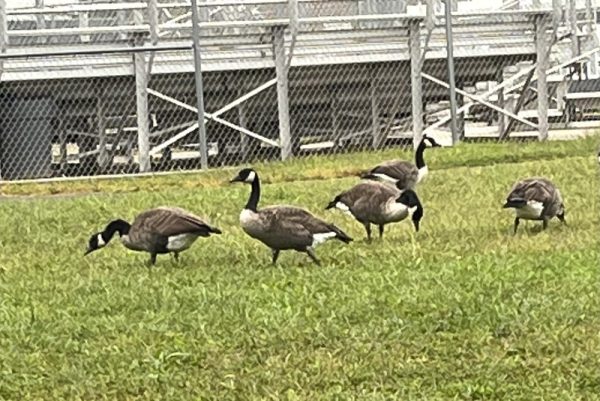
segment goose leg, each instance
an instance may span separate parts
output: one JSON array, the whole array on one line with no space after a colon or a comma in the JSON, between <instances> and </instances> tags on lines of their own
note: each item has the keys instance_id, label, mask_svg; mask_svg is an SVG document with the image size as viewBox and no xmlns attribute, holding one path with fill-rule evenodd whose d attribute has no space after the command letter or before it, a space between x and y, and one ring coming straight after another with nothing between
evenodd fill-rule
<instances>
[{"instance_id":1,"label":"goose leg","mask_svg":"<svg viewBox=\"0 0 600 401\"><path fill-rule=\"evenodd\" d=\"M557 217L562 224L567 225L564 215L558 215Z\"/></svg>"},{"instance_id":2,"label":"goose leg","mask_svg":"<svg viewBox=\"0 0 600 401\"><path fill-rule=\"evenodd\" d=\"M174 258L176 262L179 262L179 252L174 252Z\"/></svg>"},{"instance_id":3,"label":"goose leg","mask_svg":"<svg viewBox=\"0 0 600 401\"><path fill-rule=\"evenodd\" d=\"M316 255L313 248L311 247L307 247L306 250L306 252L311 259L318 265L320 266L320 262L316 256Z\"/></svg>"},{"instance_id":4,"label":"goose leg","mask_svg":"<svg viewBox=\"0 0 600 401\"><path fill-rule=\"evenodd\" d=\"M277 260L279 256L280 250L272 249L272 264L275 265Z\"/></svg>"},{"instance_id":5,"label":"goose leg","mask_svg":"<svg viewBox=\"0 0 600 401\"><path fill-rule=\"evenodd\" d=\"M547 218L543 218L543 221L542 226L543 230L546 230L548 226L548 220Z\"/></svg>"},{"instance_id":6,"label":"goose leg","mask_svg":"<svg viewBox=\"0 0 600 401\"><path fill-rule=\"evenodd\" d=\"M150 267L151 266L155 265L156 261L157 255L156 253L151 253L149 263Z\"/></svg>"},{"instance_id":7,"label":"goose leg","mask_svg":"<svg viewBox=\"0 0 600 401\"><path fill-rule=\"evenodd\" d=\"M384 231L384 226L385 225L381 224L379 226L379 238L382 238Z\"/></svg>"},{"instance_id":8,"label":"goose leg","mask_svg":"<svg viewBox=\"0 0 600 401\"><path fill-rule=\"evenodd\" d=\"M520 219L519 218L515 218L514 223L514 234L518 233L517 232L517 229L519 225L520 221Z\"/></svg>"},{"instance_id":9,"label":"goose leg","mask_svg":"<svg viewBox=\"0 0 600 401\"><path fill-rule=\"evenodd\" d=\"M370 223L366 222L368 223L364 223L364 226L366 230L367 235L367 239L370 243L371 239L371 227Z\"/></svg>"}]
</instances>

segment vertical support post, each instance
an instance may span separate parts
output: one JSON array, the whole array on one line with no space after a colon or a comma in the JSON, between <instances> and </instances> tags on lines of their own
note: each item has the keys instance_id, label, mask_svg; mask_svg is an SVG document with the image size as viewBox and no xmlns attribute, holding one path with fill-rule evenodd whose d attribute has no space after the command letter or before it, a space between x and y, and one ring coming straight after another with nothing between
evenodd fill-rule
<instances>
[{"instance_id":1,"label":"vertical support post","mask_svg":"<svg viewBox=\"0 0 600 401\"><path fill-rule=\"evenodd\" d=\"M553 32L558 32L558 29L560 25L562 18L562 0L552 0L553 13L552 18L552 24ZM554 42L554 37L553 40Z\"/></svg>"},{"instance_id":2,"label":"vertical support post","mask_svg":"<svg viewBox=\"0 0 600 401\"><path fill-rule=\"evenodd\" d=\"M505 129L506 123L505 125L506 120L505 115L501 113L498 113L498 133L499 137L503 135ZM503 109L505 108L505 95L504 97L505 92L504 87L497 92L498 106ZM497 80L497 85L501 85L504 79L503 70L502 68L499 68L497 74L496 82Z\"/></svg>"},{"instance_id":3,"label":"vertical support post","mask_svg":"<svg viewBox=\"0 0 600 401\"><path fill-rule=\"evenodd\" d=\"M335 138L336 142L339 135L339 122L338 115L339 103L336 94L335 88L330 88L329 91L331 116L332 128L332 138Z\"/></svg>"},{"instance_id":4,"label":"vertical support post","mask_svg":"<svg viewBox=\"0 0 600 401\"><path fill-rule=\"evenodd\" d=\"M159 17L157 0L148 0L147 10L148 12L148 18L150 29L150 38L151 44L155 46L158 42L159 38ZM154 63L155 53L154 51L150 53L150 55L148 62L148 68L147 73L149 76L148 80L150 81L152 69Z\"/></svg>"},{"instance_id":5,"label":"vertical support post","mask_svg":"<svg viewBox=\"0 0 600 401\"><path fill-rule=\"evenodd\" d=\"M592 5L592 0L586 0L586 9L585 13L586 17L586 51L591 49L598 44L598 40L594 31L595 23L595 14ZM595 53L590 57L589 64L590 68L588 72L597 78L598 72L598 60L597 53Z\"/></svg>"},{"instance_id":6,"label":"vertical support post","mask_svg":"<svg viewBox=\"0 0 600 401\"><path fill-rule=\"evenodd\" d=\"M59 137L59 167L61 175L66 175L67 171L68 161L67 136L65 128L64 116L62 112L58 116L57 128Z\"/></svg>"},{"instance_id":7,"label":"vertical support post","mask_svg":"<svg viewBox=\"0 0 600 401\"><path fill-rule=\"evenodd\" d=\"M379 107L378 90L376 78L372 77L370 83L371 114L372 120L372 145L374 149L380 149L383 143L383 139L384 133L382 133L380 129L379 118Z\"/></svg>"},{"instance_id":8,"label":"vertical support post","mask_svg":"<svg viewBox=\"0 0 600 401\"><path fill-rule=\"evenodd\" d=\"M37 14L36 17L36 21L37 29L42 29L46 28L45 19L45 15L41 14ZM36 0L35 3L35 7L38 8L43 8L44 6L44 0ZM43 44L46 42L46 38L42 37L38 37L38 42L39 44Z\"/></svg>"},{"instance_id":9,"label":"vertical support post","mask_svg":"<svg viewBox=\"0 0 600 401\"><path fill-rule=\"evenodd\" d=\"M292 145L290 125L289 108L288 83L288 70L286 66L284 39L284 26L277 26L272 28L272 34L273 50L277 81L278 117L279 115L279 131L281 151L281 159L285 160L292 156Z\"/></svg>"},{"instance_id":10,"label":"vertical support post","mask_svg":"<svg viewBox=\"0 0 600 401\"><path fill-rule=\"evenodd\" d=\"M201 62L199 14L197 0L191 0L192 14L193 41L195 70L195 85L198 114L199 136L199 145L201 165L202 169L208 169L208 153L206 131L204 120L204 105L202 72L201 68L202 62Z\"/></svg>"},{"instance_id":11,"label":"vertical support post","mask_svg":"<svg viewBox=\"0 0 600 401\"><path fill-rule=\"evenodd\" d=\"M150 147L149 124L148 99L147 91L148 77L146 68L145 55L143 52L136 52L134 55L134 66L136 86L136 108L137 112L138 146L139 168L140 172L147 172L151 171L150 154L149 156Z\"/></svg>"},{"instance_id":12,"label":"vertical support post","mask_svg":"<svg viewBox=\"0 0 600 401\"><path fill-rule=\"evenodd\" d=\"M465 118L464 120L465 113L460 113L460 114L456 116L456 123L457 137L461 139L460 140L464 139L465 135ZM460 108L465 105L464 104L464 95L460 94L457 93L455 98L456 100L456 109Z\"/></svg>"},{"instance_id":13,"label":"vertical support post","mask_svg":"<svg viewBox=\"0 0 600 401\"><path fill-rule=\"evenodd\" d=\"M247 123L246 106L244 101L237 106L238 116L238 123L242 128L247 128ZM249 139L247 135L240 133L240 151L242 159L244 162L248 160L248 145ZM245 91L241 88L238 92L238 98L244 95Z\"/></svg>"},{"instance_id":14,"label":"vertical support post","mask_svg":"<svg viewBox=\"0 0 600 401\"><path fill-rule=\"evenodd\" d=\"M101 172L105 172L108 166L109 162L109 157L107 149L106 125L105 106L105 98L106 93L101 88L98 92L96 112L98 113L96 118L97 122L98 136L98 146L99 152L97 161Z\"/></svg>"},{"instance_id":15,"label":"vertical support post","mask_svg":"<svg viewBox=\"0 0 600 401\"><path fill-rule=\"evenodd\" d=\"M89 13L86 11L80 11L78 17L79 15L79 27L82 28L88 28L89 26ZM90 35L86 34L82 35L80 35L80 40L82 43L86 43L90 42Z\"/></svg>"},{"instance_id":16,"label":"vertical support post","mask_svg":"<svg viewBox=\"0 0 600 401\"><path fill-rule=\"evenodd\" d=\"M574 58L579 55L579 41L577 23L577 19L576 0L565 0L568 2L567 9L568 24L571 32L571 57Z\"/></svg>"},{"instance_id":17,"label":"vertical support post","mask_svg":"<svg viewBox=\"0 0 600 401\"><path fill-rule=\"evenodd\" d=\"M455 76L454 65L453 46L452 17L451 8L449 5L450 0L446 0L445 5L445 19L447 42L447 58L448 80L449 86L450 108L451 119L450 124L452 135L452 139L453 145L457 145L461 138L457 128L457 112L456 95Z\"/></svg>"},{"instance_id":18,"label":"vertical support post","mask_svg":"<svg viewBox=\"0 0 600 401\"><path fill-rule=\"evenodd\" d=\"M422 69L421 57L420 34L420 22L417 18L409 21L409 41L410 51L411 73L412 110L413 138L413 147L416 149L421 141L423 134L423 107Z\"/></svg>"},{"instance_id":19,"label":"vertical support post","mask_svg":"<svg viewBox=\"0 0 600 401\"><path fill-rule=\"evenodd\" d=\"M7 49L8 45L8 34L7 13L6 0L0 0L0 53L5 53ZM0 80L3 72L3 60L0 60Z\"/></svg>"},{"instance_id":20,"label":"vertical support post","mask_svg":"<svg viewBox=\"0 0 600 401\"><path fill-rule=\"evenodd\" d=\"M536 53L537 63L536 67L537 83L537 103L539 134L539 140L543 141L548 138L549 123L548 122L548 96L547 77L546 72L548 68L548 46L546 32L548 25L548 17L544 14L540 14L535 17L536 39Z\"/></svg>"}]
</instances>

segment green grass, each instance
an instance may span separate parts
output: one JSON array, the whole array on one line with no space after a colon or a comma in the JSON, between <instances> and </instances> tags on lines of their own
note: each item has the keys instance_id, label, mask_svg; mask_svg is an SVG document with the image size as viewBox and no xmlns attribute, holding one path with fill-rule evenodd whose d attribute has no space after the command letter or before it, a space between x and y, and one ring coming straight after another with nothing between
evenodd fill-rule
<instances>
[{"instance_id":1,"label":"green grass","mask_svg":"<svg viewBox=\"0 0 600 401\"><path fill-rule=\"evenodd\" d=\"M236 220L249 192L248 186L223 184L234 171L167 177L41 185L11 185L3 189L6 194L82 193L82 196L0 200L0 334L0 399L219 400L438 400L461 399L508 400L600 400L600 307L599 288L600 242L596 148L592 140L557 143L465 145L428 152L431 174L418 190L426 209L421 231L417 235L407 221L389 227L384 240L366 244L362 226L342 214L322 210L335 194L357 182L351 175L374 162L397 154L391 151L292 161L288 164L258 165L265 181L262 204L288 203L302 205L341 226L357 239L351 245L329 242L316 250L324 266L311 265L306 255L284 252L277 267L270 266L270 251L243 233ZM179 205L203 215L223 229L224 235L198 241L177 264L168 256L160 256L156 268L145 268L147 255L126 251L118 242L83 259L87 237L114 217L132 218L139 211L162 204ZM500 207L510 186L517 178L542 174L554 180L562 190L567 208L568 228L553 220L547 232L539 232L537 223L524 223L517 237L511 235L513 215Z\"/></svg>"}]
</instances>

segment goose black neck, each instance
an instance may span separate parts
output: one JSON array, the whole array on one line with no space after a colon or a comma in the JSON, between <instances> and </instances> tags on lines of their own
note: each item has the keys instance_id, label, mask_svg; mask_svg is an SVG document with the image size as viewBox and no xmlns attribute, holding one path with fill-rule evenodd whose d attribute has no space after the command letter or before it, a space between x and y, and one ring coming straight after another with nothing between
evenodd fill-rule
<instances>
[{"instance_id":1,"label":"goose black neck","mask_svg":"<svg viewBox=\"0 0 600 401\"><path fill-rule=\"evenodd\" d=\"M250 211L256 212L257 210L258 203L260 198L260 181L258 176L257 175L253 181L252 180L251 187L251 192L247 203L245 207L245 209L252 210Z\"/></svg>"},{"instance_id":2,"label":"goose black neck","mask_svg":"<svg viewBox=\"0 0 600 401\"><path fill-rule=\"evenodd\" d=\"M109 223L103 233L103 237L107 243L113 237L115 233L118 233L120 237L129 233L130 227L129 223L121 219L117 219Z\"/></svg>"},{"instance_id":3,"label":"goose black neck","mask_svg":"<svg viewBox=\"0 0 600 401\"><path fill-rule=\"evenodd\" d=\"M426 148L425 141L421 140L416 150L415 157L416 168L420 169L424 167L425 167L425 163L423 155Z\"/></svg>"}]
</instances>

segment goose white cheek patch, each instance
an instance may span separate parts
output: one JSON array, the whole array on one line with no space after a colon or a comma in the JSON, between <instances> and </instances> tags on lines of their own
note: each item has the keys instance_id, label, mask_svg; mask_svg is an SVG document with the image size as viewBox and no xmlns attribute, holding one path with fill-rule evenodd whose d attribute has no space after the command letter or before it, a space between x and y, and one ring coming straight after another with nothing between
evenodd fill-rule
<instances>
[{"instance_id":1,"label":"goose white cheek patch","mask_svg":"<svg viewBox=\"0 0 600 401\"><path fill-rule=\"evenodd\" d=\"M256 178L256 174L253 170L252 173L251 171L245 181L248 183L252 183L255 179Z\"/></svg>"}]
</instances>

